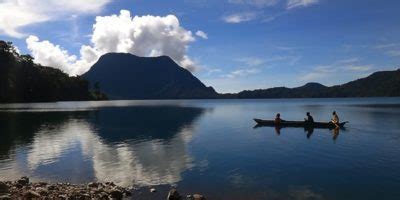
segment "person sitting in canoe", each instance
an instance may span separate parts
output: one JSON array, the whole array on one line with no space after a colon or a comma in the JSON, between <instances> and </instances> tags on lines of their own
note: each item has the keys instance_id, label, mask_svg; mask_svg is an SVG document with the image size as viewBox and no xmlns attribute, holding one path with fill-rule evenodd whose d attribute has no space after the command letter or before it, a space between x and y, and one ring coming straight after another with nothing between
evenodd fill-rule
<instances>
[{"instance_id":1,"label":"person sitting in canoe","mask_svg":"<svg viewBox=\"0 0 400 200\"><path fill-rule=\"evenodd\" d=\"M332 114L333 116L331 122L332 123L336 125L336 127L339 127L339 122L340 124L339 118L336 112L334 110Z\"/></svg>"},{"instance_id":2,"label":"person sitting in canoe","mask_svg":"<svg viewBox=\"0 0 400 200\"><path fill-rule=\"evenodd\" d=\"M311 112L307 112L306 114L307 118L305 118L305 122L308 123L314 123L314 120L310 113Z\"/></svg>"},{"instance_id":3,"label":"person sitting in canoe","mask_svg":"<svg viewBox=\"0 0 400 200\"><path fill-rule=\"evenodd\" d=\"M280 113L277 113L274 121L275 121L276 124L280 124L283 120L280 118Z\"/></svg>"}]
</instances>

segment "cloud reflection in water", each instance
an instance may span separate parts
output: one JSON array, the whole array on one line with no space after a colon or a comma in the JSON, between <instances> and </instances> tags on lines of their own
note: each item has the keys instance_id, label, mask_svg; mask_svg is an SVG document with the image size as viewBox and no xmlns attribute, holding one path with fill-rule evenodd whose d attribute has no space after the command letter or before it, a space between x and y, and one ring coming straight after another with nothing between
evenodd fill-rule
<instances>
[{"instance_id":1,"label":"cloud reflection in water","mask_svg":"<svg viewBox=\"0 0 400 200\"><path fill-rule=\"evenodd\" d=\"M99 181L112 181L122 186L139 185L137 186L172 184L180 182L182 172L193 167L193 160L187 150L187 145L191 140L194 128L193 121L202 113L202 109L192 108L160 108L168 115L172 112L182 116L186 121L179 120L172 123L160 123L156 129L143 121L141 126L137 126L133 129L124 129L124 125L128 124L132 125L131 121L137 118L130 116L131 112L125 113L121 119L126 121L119 121L121 129L116 132L107 128L114 125L107 112L88 112L82 117L69 116L60 123L49 123L42 121L38 129L34 130L32 141L23 149L18 149L21 153L17 153L6 163L15 167L7 169L1 165L2 173L12 174L14 179L22 174L30 176L34 179L56 181L65 180L74 182ZM140 116L157 108L134 109L132 112L141 112L133 114ZM124 131L123 138L113 138L118 131ZM161 121L168 116L159 116L157 120ZM159 132L165 129L166 136ZM112 111L115 116L119 114ZM127 134L129 130L133 132Z\"/></svg>"}]
</instances>

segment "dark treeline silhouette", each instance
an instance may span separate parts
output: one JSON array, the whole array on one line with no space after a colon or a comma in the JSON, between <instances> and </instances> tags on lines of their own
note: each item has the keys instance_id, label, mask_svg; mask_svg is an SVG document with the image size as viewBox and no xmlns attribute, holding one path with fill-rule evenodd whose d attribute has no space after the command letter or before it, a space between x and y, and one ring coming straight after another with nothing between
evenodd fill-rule
<instances>
[{"instance_id":1,"label":"dark treeline silhouette","mask_svg":"<svg viewBox=\"0 0 400 200\"><path fill-rule=\"evenodd\" d=\"M393 71L384 71L376 72L369 76L368 77L349 82L345 84L328 87L318 83L309 83L303 86L294 88L279 87L267 89L247 90L233 94L221 94L222 98L240 98L245 99L256 98L324 98L347 97L395 97L400 96L400 69Z\"/></svg>"},{"instance_id":2,"label":"dark treeline silhouette","mask_svg":"<svg viewBox=\"0 0 400 200\"><path fill-rule=\"evenodd\" d=\"M12 44L13 43L0 40L0 102L38 102L61 101L92 100L100 99L105 97L103 94L89 91L89 85L87 81L80 77L69 77L68 75L57 69L49 67L45 67L34 63L33 58L29 55L20 55Z\"/></svg>"}]
</instances>

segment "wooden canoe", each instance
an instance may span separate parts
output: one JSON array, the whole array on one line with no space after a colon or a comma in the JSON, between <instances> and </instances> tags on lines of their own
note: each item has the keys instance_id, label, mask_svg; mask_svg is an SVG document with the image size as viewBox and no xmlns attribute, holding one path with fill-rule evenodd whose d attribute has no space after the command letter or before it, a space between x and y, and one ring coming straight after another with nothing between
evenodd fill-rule
<instances>
[{"instance_id":1,"label":"wooden canoe","mask_svg":"<svg viewBox=\"0 0 400 200\"><path fill-rule=\"evenodd\" d=\"M258 126L262 126L279 127L295 127L314 128L322 128L333 129L337 127L332 123L328 122L317 122L311 123L303 121L283 121L279 123L275 123L275 121L274 120L270 120L254 119ZM339 125L340 128L344 128L344 125L349 122L341 122Z\"/></svg>"}]
</instances>

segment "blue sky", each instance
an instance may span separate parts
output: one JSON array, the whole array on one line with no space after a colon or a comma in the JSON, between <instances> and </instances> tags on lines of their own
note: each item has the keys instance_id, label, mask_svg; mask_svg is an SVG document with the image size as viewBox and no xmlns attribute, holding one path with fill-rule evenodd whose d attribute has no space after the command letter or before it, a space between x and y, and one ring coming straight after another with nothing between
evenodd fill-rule
<instances>
[{"instance_id":1,"label":"blue sky","mask_svg":"<svg viewBox=\"0 0 400 200\"><path fill-rule=\"evenodd\" d=\"M212 85L218 92L235 92L246 89L254 89L281 86L293 87L302 85L308 82L318 82L328 85L339 84L368 75L375 71L396 69L400 67L400 11L400 2L395 0L329 0L168 0L95 0L79 1L75 0L45 1L22 0L22 4L14 0L0 1L0 29L1 39L13 41L22 53L31 53L39 63L55 66L71 74L81 74L102 53L110 51L125 51L145 56L165 54L170 56L179 64L193 71L196 76L207 85ZM133 38L129 36L130 31L142 32L150 36ZM151 17L125 22L135 16L147 16ZM103 21L96 23L96 15L105 17ZM122 21L127 23L115 29L114 25ZM174 26L164 34L159 32L170 26ZM120 14L120 10L126 10L130 14ZM97 24L97 30L93 29L93 24ZM129 29L125 27L131 25L136 27ZM88 47L82 50L83 45Z\"/></svg>"}]
</instances>

